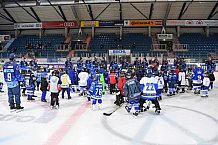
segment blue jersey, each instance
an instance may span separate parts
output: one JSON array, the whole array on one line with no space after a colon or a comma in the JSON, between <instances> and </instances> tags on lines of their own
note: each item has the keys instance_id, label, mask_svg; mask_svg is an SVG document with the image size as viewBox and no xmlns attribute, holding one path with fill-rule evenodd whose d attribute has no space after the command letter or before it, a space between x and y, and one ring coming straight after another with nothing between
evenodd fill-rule
<instances>
[{"instance_id":1,"label":"blue jersey","mask_svg":"<svg viewBox=\"0 0 218 145\"><path fill-rule=\"evenodd\" d=\"M23 78L19 70L20 70L18 64L15 63L17 62L8 62L3 66L4 78L4 79L7 84L8 88L14 88L18 86L19 86L19 82L24 80L23 79Z\"/></svg>"},{"instance_id":2,"label":"blue jersey","mask_svg":"<svg viewBox=\"0 0 218 145\"><path fill-rule=\"evenodd\" d=\"M65 69L68 70L72 69L73 65L71 61L69 60L68 59L65 63Z\"/></svg>"},{"instance_id":3,"label":"blue jersey","mask_svg":"<svg viewBox=\"0 0 218 145\"><path fill-rule=\"evenodd\" d=\"M34 60L31 60L30 62L30 66L33 68L37 69L38 67L37 61L36 63Z\"/></svg>"},{"instance_id":4,"label":"blue jersey","mask_svg":"<svg viewBox=\"0 0 218 145\"><path fill-rule=\"evenodd\" d=\"M92 98L97 99L101 99L102 97L103 86L102 83L98 82L96 82L96 81L92 83L90 88L89 91L92 96Z\"/></svg>"},{"instance_id":5,"label":"blue jersey","mask_svg":"<svg viewBox=\"0 0 218 145\"><path fill-rule=\"evenodd\" d=\"M177 83L178 79L178 75L174 72L169 72L168 79L169 87L172 87Z\"/></svg>"},{"instance_id":6,"label":"blue jersey","mask_svg":"<svg viewBox=\"0 0 218 145\"><path fill-rule=\"evenodd\" d=\"M216 67L216 63L213 61L206 61L205 66L206 64L207 72L209 73L213 73L215 71Z\"/></svg>"},{"instance_id":7,"label":"blue jersey","mask_svg":"<svg viewBox=\"0 0 218 145\"><path fill-rule=\"evenodd\" d=\"M203 80L204 74L204 70L201 68L196 68L193 70L193 74L192 79L194 84L201 84Z\"/></svg>"},{"instance_id":8,"label":"blue jersey","mask_svg":"<svg viewBox=\"0 0 218 145\"><path fill-rule=\"evenodd\" d=\"M25 61L21 61L20 64L20 68L27 67L28 65L29 64Z\"/></svg>"},{"instance_id":9,"label":"blue jersey","mask_svg":"<svg viewBox=\"0 0 218 145\"><path fill-rule=\"evenodd\" d=\"M24 75L24 85L26 88L26 89L30 90L34 90L35 87L33 77L31 74L26 74L28 75Z\"/></svg>"}]
</instances>

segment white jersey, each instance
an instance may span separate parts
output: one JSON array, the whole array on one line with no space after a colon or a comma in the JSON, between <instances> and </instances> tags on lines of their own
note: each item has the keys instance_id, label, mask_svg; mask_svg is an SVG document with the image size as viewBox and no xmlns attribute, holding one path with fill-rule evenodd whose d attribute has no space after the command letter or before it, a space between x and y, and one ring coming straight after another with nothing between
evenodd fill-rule
<instances>
[{"instance_id":1,"label":"white jersey","mask_svg":"<svg viewBox=\"0 0 218 145\"><path fill-rule=\"evenodd\" d=\"M155 76L155 83L158 84L158 89L163 89L164 85L164 81L163 77Z\"/></svg>"},{"instance_id":2,"label":"white jersey","mask_svg":"<svg viewBox=\"0 0 218 145\"><path fill-rule=\"evenodd\" d=\"M55 76L51 76L50 81L50 92L54 93L58 93L59 92L58 87L59 78Z\"/></svg>"},{"instance_id":3,"label":"white jersey","mask_svg":"<svg viewBox=\"0 0 218 145\"><path fill-rule=\"evenodd\" d=\"M156 98L156 94L155 85L156 84L155 79L154 77L143 77L140 81L140 85L144 85L142 98L147 98L145 99L150 98Z\"/></svg>"},{"instance_id":4,"label":"white jersey","mask_svg":"<svg viewBox=\"0 0 218 145\"><path fill-rule=\"evenodd\" d=\"M69 86L71 83L71 81L68 75L67 74L63 74L61 77L61 88L69 88Z\"/></svg>"},{"instance_id":5,"label":"white jersey","mask_svg":"<svg viewBox=\"0 0 218 145\"><path fill-rule=\"evenodd\" d=\"M179 72L178 77L178 81L182 82L181 83L181 86L185 86L186 84L185 72Z\"/></svg>"},{"instance_id":6,"label":"white jersey","mask_svg":"<svg viewBox=\"0 0 218 145\"><path fill-rule=\"evenodd\" d=\"M79 82L79 86L87 86L87 81L89 77L89 74L86 72L80 72L78 75L79 80L80 78Z\"/></svg>"},{"instance_id":7,"label":"white jersey","mask_svg":"<svg viewBox=\"0 0 218 145\"><path fill-rule=\"evenodd\" d=\"M204 77L203 82L203 86L209 87L210 83L210 79L208 77Z\"/></svg>"}]
</instances>

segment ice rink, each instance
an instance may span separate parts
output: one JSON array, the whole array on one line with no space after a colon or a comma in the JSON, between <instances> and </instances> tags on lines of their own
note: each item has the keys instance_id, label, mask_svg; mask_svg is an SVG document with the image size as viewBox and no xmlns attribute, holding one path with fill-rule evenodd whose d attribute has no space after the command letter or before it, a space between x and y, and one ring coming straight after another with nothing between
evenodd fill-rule
<instances>
[{"instance_id":1,"label":"ice rink","mask_svg":"<svg viewBox=\"0 0 218 145\"><path fill-rule=\"evenodd\" d=\"M68 100L66 95L65 99L60 99L60 110L51 110L49 106L50 98L48 93L47 96L48 104L40 101L41 91L36 91L37 96L36 101L28 102L26 97L21 97L23 106L25 107L24 111L18 113L14 112L10 112L7 100L6 84L4 87L5 92L0 94L0 145L218 145L218 81L217 81L213 90L209 91L209 98L202 98L193 94L192 92L188 92L171 97L163 96L163 100L160 103L162 110L159 116L154 113L154 108L152 108L146 112L140 113L137 118L127 112L124 108L125 104L123 106L110 116L104 116L103 112L112 112L116 107L113 103L115 99L115 95L109 95L107 94L103 96L103 105L101 110L93 111L90 104L85 97L80 97L78 93L72 94L72 99Z\"/></svg>"}]
</instances>

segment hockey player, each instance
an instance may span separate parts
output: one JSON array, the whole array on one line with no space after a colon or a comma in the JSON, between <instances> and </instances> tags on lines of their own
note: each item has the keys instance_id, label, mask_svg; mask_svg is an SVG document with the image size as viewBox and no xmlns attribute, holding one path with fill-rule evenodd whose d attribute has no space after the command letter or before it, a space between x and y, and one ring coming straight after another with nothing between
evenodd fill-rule
<instances>
[{"instance_id":1,"label":"hockey player","mask_svg":"<svg viewBox=\"0 0 218 145\"><path fill-rule=\"evenodd\" d=\"M163 62L162 60L162 64L161 71L163 71L168 70L169 64L167 58L168 57L164 57Z\"/></svg>"},{"instance_id":2,"label":"hockey player","mask_svg":"<svg viewBox=\"0 0 218 145\"><path fill-rule=\"evenodd\" d=\"M34 56L33 59L29 62L29 66L34 70L37 70L38 67L37 60Z\"/></svg>"},{"instance_id":3,"label":"hockey player","mask_svg":"<svg viewBox=\"0 0 218 145\"><path fill-rule=\"evenodd\" d=\"M120 74L120 78L118 80L118 86L117 87L118 91L116 95L116 101L113 103L116 104L118 106L120 106L124 101L124 88L123 87L126 81L125 75L126 71L127 70L122 70Z\"/></svg>"},{"instance_id":4,"label":"hockey player","mask_svg":"<svg viewBox=\"0 0 218 145\"><path fill-rule=\"evenodd\" d=\"M168 70L166 70L163 72L164 86L165 93L167 93L168 89L168 85L167 87L168 81Z\"/></svg>"},{"instance_id":5,"label":"hockey player","mask_svg":"<svg viewBox=\"0 0 218 145\"><path fill-rule=\"evenodd\" d=\"M146 100L150 101L154 104L156 109L155 108L155 113L159 114L161 109L158 101L156 91L158 89L158 85L156 80L155 82L155 78L152 74L152 71L149 69L148 68L146 76L141 79L140 82L140 89L142 92L141 98L140 101L140 110L142 111L146 111L147 108L149 109L149 105L145 110L143 106Z\"/></svg>"},{"instance_id":6,"label":"hockey player","mask_svg":"<svg viewBox=\"0 0 218 145\"><path fill-rule=\"evenodd\" d=\"M29 70L27 74L24 75L24 83L26 90L27 100L31 101L36 100L33 98L34 94L35 86L33 78L34 77L31 70Z\"/></svg>"},{"instance_id":7,"label":"hockey player","mask_svg":"<svg viewBox=\"0 0 218 145\"><path fill-rule=\"evenodd\" d=\"M47 102L46 97L47 92L48 90L48 86L47 75L46 75L42 77L40 89L42 92L41 98L41 102Z\"/></svg>"},{"instance_id":8,"label":"hockey player","mask_svg":"<svg viewBox=\"0 0 218 145\"><path fill-rule=\"evenodd\" d=\"M92 99L92 109L94 110L96 109L96 105L98 101L99 110L100 109L102 108L102 93L103 87L101 82L100 81L100 74L99 76L98 74L94 76L94 83L93 81L89 90L89 94L91 95Z\"/></svg>"},{"instance_id":9,"label":"hockey player","mask_svg":"<svg viewBox=\"0 0 218 145\"><path fill-rule=\"evenodd\" d=\"M178 76L175 72L175 66L172 66L170 71L168 75L168 89L169 87L168 94L166 95L170 96L175 95L178 80Z\"/></svg>"},{"instance_id":10,"label":"hockey player","mask_svg":"<svg viewBox=\"0 0 218 145\"><path fill-rule=\"evenodd\" d=\"M214 72L216 68L216 64L212 59L211 57L208 57L208 59L205 63L205 64L207 68L206 68L208 73L210 73Z\"/></svg>"},{"instance_id":11,"label":"hockey player","mask_svg":"<svg viewBox=\"0 0 218 145\"><path fill-rule=\"evenodd\" d=\"M194 94L200 94L201 86L203 81L203 77L204 71L201 67L199 63L197 66L193 71L193 78L192 76L193 84L193 88Z\"/></svg>"},{"instance_id":12,"label":"hockey player","mask_svg":"<svg viewBox=\"0 0 218 145\"><path fill-rule=\"evenodd\" d=\"M73 92L75 92L78 84L78 75L76 71L74 70L76 69L70 69L72 70L68 70L68 75L71 81L71 85L70 88L71 88Z\"/></svg>"},{"instance_id":13,"label":"hockey player","mask_svg":"<svg viewBox=\"0 0 218 145\"><path fill-rule=\"evenodd\" d=\"M59 73L58 71L54 71L53 70L52 75L50 79L50 86L49 84L50 88L51 96L51 101L50 105L51 109L58 108L59 108L59 96L60 86L59 88L60 84L59 86L60 82L59 77Z\"/></svg>"},{"instance_id":14,"label":"hockey player","mask_svg":"<svg viewBox=\"0 0 218 145\"><path fill-rule=\"evenodd\" d=\"M65 62L65 70L71 70L73 67L73 65L70 58L68 56L67 59Z\"/></svg>"},{"instance_id":15,"label":"hockey player","mask_svg":"<svg viewBox=\"0 0 218 145\"><path fill-rule=\"evenodd\" d=\"M22 57L21 61L20 62L20 67L21 69L27 67L28 65L28 64L25 57Z\"/></svg>"},{"instance_id":16,"label":"hockey player","mask_svg":"<svg viewBox=\"0 0 218 145\"><path fill-rule=\"evenodd\" d=\"M208 76L208 74L209 73L205 72L203 80L202 93L201 97L208 97L208 91L210 84L210 80Z\"/></svg>"},{"instance_id":17,"label":"hockey player","mask_svg":"<svg viewBox=\"0 0 218 145\"><path fill-rule=\"evenodd\" d=\"M66 90L68 97L68 99L71 99L70 92L70 87L71 81L69 77L69 76L66 71L63 71L63 76L62 74L60 78L61 82L62 94L62 99L64 99L64 94Z\"/></svg>"},{"instance_id":18,"label":"hockey player","mask_svg":"<svg viewBox=\"0 0 218 145\"><path fill-rule=\"evenodd\" d=\"M117 75L115 73L114 69L112 69L110 75L109 76L110 90L110 94L114 93L116 88L117 80Z\"/></svg>"},{"instance_id":19,"label":"hockey player","mask_svg":"<svg viewBox=\"0 0 218 145\"><path fill-rule=\"evenodd\" d=\"M86 92L87 82L87 81L89 77L89 73L88 75L86 68L84 67L82 71L82 73L81 71L78 75L79 80L80 94L78 95L82 96L86 94L85 90Z\"/></svg>"},{"instance_id":20,"label":"hockey player","mask_svg":"<svg viewBox=\"0 0 218 145\"><path fill-rule=\"evenodd\" d=\"M80 58L77 62L77 70L78 74L82 71L83 67L83 64L81 56Z\"/></svg>"},{"instance_id":21,"label":"hockey player","mask_svg":"<svg viewBox=\"0 0 218 145\"><path fill-rule=\"evenodd\" d=\"M159 100L162 100L162 93L164 86L164 80L162 76L162 72L160 70L157 75L155 77L155 82L158 86L158 88L156 92L156 95Z\"/></svg>"},{"instance_id":22,"label":"hockey player","mask_svg":"<svg viewBox=\"0 0 218 145\"><path fill-rule=\"evenodd\" d=\"M22 75L20 74L19 67L15 61L15 55L13 52L9 57L10 61L5 63L3 67L4 77L4 79L7 85L8 91L8 101L10 105L10 109L22 109L25 107L21 107L20 94L20 87L19 82L23 81ZM15 108L14 98L15 97L16 106Z\"/></svg>"},{"instance_id":23,"label":"hockey player","mask_svg":"<svg viewBox=\"0 0 218 145\"><path fill-rule=\"evenodd\" d=\"M126 74L126 81L123 88L124 88L124 96L128 98L128 106L125 106L125 110L126 108L127 112L130 112L133 107L135 111L134 111L133 115L138 116L139 112L139 101L141 92L140 89L140 85L138 81L134 79L131 78L131 74L132 73L128 72Z\"/></svg>"},{"instance_id":24,"label":"hockey player","mask_svg":"<svg viewBox=\"0 0 218 145\"><path fill-rule=\"evenodd\" d=\"M178 75L178 81L179 89L183 90L179 93L185 93L185 92L186 78L184 69L182 68L180 68L180 71Z\"/></svg>"},{"instance_id":25,"label":"hockey player","mask_svg":"<svg viewBox=\"0 0 218 145\"><path fill-rule=\"evenodd\" d=\"M90 90L91 86L94 81L94 76L97 74L92 73L94 74L90 74L88 79L87 82L87 90ZM88 101L91 101L91 95L92 94L88 93L87 98Z\"/></svg>"}]
</instances>

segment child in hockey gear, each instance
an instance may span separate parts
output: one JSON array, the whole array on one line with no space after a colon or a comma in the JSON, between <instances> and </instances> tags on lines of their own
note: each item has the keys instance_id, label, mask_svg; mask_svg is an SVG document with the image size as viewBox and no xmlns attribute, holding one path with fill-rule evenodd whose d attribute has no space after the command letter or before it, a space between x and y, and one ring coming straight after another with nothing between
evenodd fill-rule
<instances>
[{"instance_id":1,"label":"child in hockey gear","mask_svg":"<svg viewBox=\"0 0 218 145\"><path fill-rule=\"evenodd\" d=\"M187 76L188 82L188 90L192 90L192 74L193 76L192 69L190 68L188 68L188 72Z\"/></svg>"},{"instance_id":2,"label":"child in hockey gear","mask_svg":"<svg viewBox=\"0 0 218 145\"><path fill-rule=\"evenodd\" d=\"M31 69L30 71L29 69L28 74L24 75L24 82L26 89L27 100L31 100L29 101L36 100L33 98L35 86L33 78L33 75Z\"/></svg>"},{"instance_id":3,"label":"child in hockey gear","mask_svg":"<svg viewBox=\"0 0 218 145\"><path fill-rule=\"evenodd\" d=\"M210 84L210 80L208 76L208 74L206 71L205 73L203 81L202 92L202 97L208 97L208 91Z\"/></svg>"},{"instance_id":4,"label":"child in hockey gear","mask_svg":"<svg viewBox=\"0 0 218 145\"><path fill-rule=\"evenodd\" d=\"M78 76L79 80L80 94L78 95L82 96L86 94L86 91L85 93L87 86L87 81L89 77L89 73L88 75L86 68L83 68L82 72L80 72Z\"/></svg>"},{"instance_id":5,"label":"child in hockey gear","mask_svg":"<svg viewBox=\"0 0 218 145\"><path fill-rule=\"evenodd\" d=\"M186 77L185 79L185 70L182 69L184 68L180 68L180 71L178 75L178 80L179 84L178 82L179 86L179 89L183 90L179 93L185 93Z\"/></svg>"},{"instance_id":6,"label":"child in hockey gear","mask_svg":"<svg viewBox=\"0 0 218 145\"><path fill-rule=\"evenodd\" d=\"M15 61L15 55L13 52L9 57L10 61L5 63L3 66L4 80L6 82L8 91L8 100L10 107L11 110L16 109L22 109L25 107L21 107L20 92L20 87L19 82L23 81L23 78L21 74L20 73L19 67L17 63ZM14 103L15 105L14 100L15 97L16 106L15 108Z\"/></svg>"},{"instance_id":7,"label":"child in hockey gear","mask_svg":"<svg viewBox=\"0 0 218 145\"><path fill-rule=\"evenodd\" d=\"M41 100L43 102L47 102L46 98L47 90L48 92L48 87L47 76L46 75L42 77L40 90L42 91Z\"/></svg>"},{"instance_id":8,"label":"child in hockey gear","mask_svg":"<svg viewBox=\"0 0 218 145\"><path fill-rule=\"evenodd\" d=\"M112 69L110 75L109 75L110 89L110 94L114 93L116 89L115 88L117 81L117 75L115 73L114 69Z\"/></svg>"},{"instance_id":9,"label":"child in hockey gear","mask_svg":"<svg viewBox=\"0 0 218 145\"><path fill-rule=\"evenodd\" d=\"M67 73L65 72L67 71L63 71L63 74L60 79L61 81L62 95L62 99L64 99L64 95L65 91L67 91L68 99L71 99L70 92L70 87L71 81Z\"/></svg>"},{"instance_id":10,"label":"child in hockey gear","mask_svg":"<svg viewBox=\"0 0 218 145\"><path fill-rule=\"evenodd\" d=\"M123 87L126 81L125 74L126 71L124 70L122 70L120 74L120 78L118 79L118 83L117 90L118 88L116 95L116 101L113 103L116 104L118 106L120 106L124 101L124 88Z\"/></svg>"},{"instance_id":11,"label":"child in hockey gear","mask_svg":"<svg viewBox=\"0 0 218 145\"><path fill-rule=\"evenodd\" d=\"M59 91L58 87L60 83L59 77L59 73L58 71L54 71L52 74L51 78L50 79L50 84L51 100L51 104L50 102L51 109L56 108L54 107L59 108Z\"/></svg>"},{"instance_id":12,"label":"child in hockey gear","mask_svg":"<svg viewBox=\"0 0 218 145\"><path fill-rule=\"evenodd\" d=\"M133 115L138 116L139 112L139 101L141 92L140 89L140 85L138 81L134 79L131 78L131 74L132 73L128 72L126 74L126 81L123 88L124 88L124 96L127 97L128 97L128 106L125 106L125 110L126 108L127 112L130 112L133 107L134 107L135 113L134 111Z\"/></svg>"},{"instance_id":13,"label":"child in hockey gear","mask_svg":"<svg viewBox=\"0 0 218 145\"><path fill-rule=\"evenodd\" d=\"M212 72L208 74L208 76L210 80L210 84L209 89L213 89L213 82L215 81L215 77L213 72Z\"/></svg>"},{"instance_id":14,"label":"child in hockey gear","mask_svg":"<svg viewBox=\"0 0 218 145\"><path fill-rule=\"evenodd\" d=\"M170 96L175 95L176 89L178 78L177 74L175 72L175 66L172 66L172 67L168 75L168 85L169 89L168 92L168 96Z\"/></svg>"},{"instance_id":15,"label":"child in hockey gear","mask_svg":"<svg viewBox=\"0 0 218 145\"><path fill-rule=\"evenodd\" d=\"M92 106L93 110L95 110L97 102L98 102L99 108L100 110L102 107L102 95L103 87L101 82L100 81L100 75L97 74L94 78L94 82L92 83L90 88L89 91L89 92L92 97Z\"/></svg>"},{"instance_id":16,"label":"child in hockey gear","mask_svg":"<svg viewBox=\"0 0 218 145\"><path fill-rule=\"evenodd\" d=\"M156 96L157 96L159 100L162 100L162 93L164 85L164 80L162 76L162 72L160 71L159 71L157 76L155 76L155 83L158 84L158 88L156 92Z\"/></svg>"},{"instance_id":17,"label":"child in hockey gear","mask_svg":"<svg viewBox=\"0 0 218 145\"><path fill-rule=\"evenodd\" d=\"M147 109L144 109L144 104L146 100L150 101L154 104L156 109L155 108L155 113L159 114L161 109L157 98L158 97L156 93L156 90L158 90L158 85L156 80L155 82L155 77L153 76L152 75L151 71L147 70L149 71L146 76L141 79L140 82L140 89L142 92L141 98L140 101L140 109L141 111L145 111ZM149 107L150 106L146 107L149 108Z\"/></svg>"},{"instance_id":18,"label":"child in hockey gear","mask_svg":"<svg viewBox=\"0 0 218 145\"><path fill-rule=\"evenodd\" d=\"M71 69L72 70L68 70L68 74L71 81L71 86L70 87L73 92L77 91L76 90L76 87L78 83L77 80L77 72L75 70Z\"/></svg>"},{"instance_id":19,"label":"child in hockey gear","mask_svg":"<svg viewBox=\"0 0 218 145\"><path fill-rule=\"evenodd\" d=\"M1 89L3 88L3 84L4 83L0 82L0 92L5 92Z\"/></svg>"},{"instance_id":20,"label":"child in hockey gear","mask_svg":"<svg viewBox=\"0 0 218 145\"><path fill-rule=\"evenodd\" d=\"M91 86L94 81L94 78L95 74L91 74L88 79L87 82L87 90L90 90ZM89 92L87 96L88 101L91 101L91 94Z\"/></svg>"},{"instance_id":21,"label":"child in hockey gear","mask_svg":"<svg viewBox=\"0 0 218 145\"><path fill-rule=\"evenodd\" d=\"M199 63L197 66L193 71L193 78L192 76L193 82L193 88L194 94L200 94L201 86L203 81L203 77L204 71L201 67Z\"/></svg>"}]
</instances>

